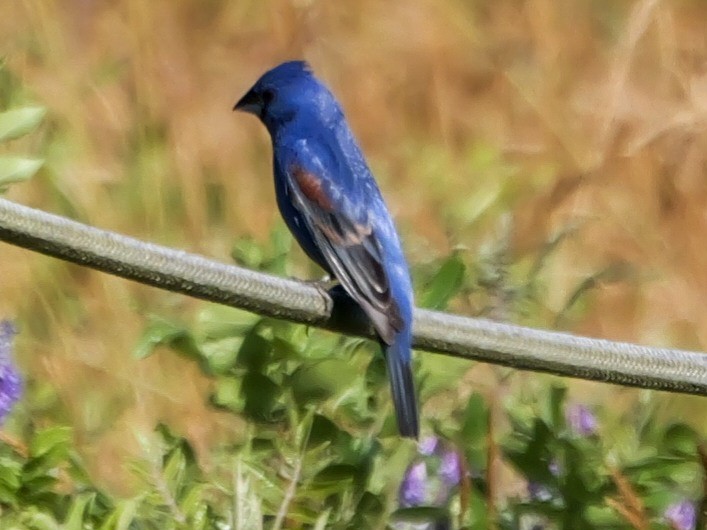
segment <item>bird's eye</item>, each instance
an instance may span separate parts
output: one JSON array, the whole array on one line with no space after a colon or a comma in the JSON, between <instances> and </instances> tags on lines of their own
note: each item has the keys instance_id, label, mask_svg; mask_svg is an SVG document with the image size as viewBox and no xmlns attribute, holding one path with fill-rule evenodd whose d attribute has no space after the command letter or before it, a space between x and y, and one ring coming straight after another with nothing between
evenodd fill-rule
<instances>
[{"instance_id":1,"label":"bird's eye","mask_svg":"<svg viewBox=\"0 0 707 530\"><path fill-rule=\"evenodd\" d=\"M272 89L267 89L263 91L262 95L262 99L265 106L269 105L275 98L275 93Z\"/></svg>"}]
</instances>

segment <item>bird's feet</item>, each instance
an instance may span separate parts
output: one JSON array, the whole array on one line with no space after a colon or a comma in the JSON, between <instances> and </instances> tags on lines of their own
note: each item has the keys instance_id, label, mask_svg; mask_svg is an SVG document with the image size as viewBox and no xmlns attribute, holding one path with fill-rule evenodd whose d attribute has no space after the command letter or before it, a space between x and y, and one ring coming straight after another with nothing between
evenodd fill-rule
<instances>
[{"instance_id":1,"label":"bird's feet","mask_svg":"<svg viewBox=\"0 0 707 530\"><path fill-rule=\"evenodd\" d=\"M296 280L312 286L320 290L327 292L332 288L338 284L337 280L328 275L326 275L319 279L309 280L303 280L296 278L291 278Z\"/></svg>"},{"instance_id":2,"label":"bird's feet","mask_svg":"<svg viewBox=\"0 0 707 530\"><path fill-rule=\"evenodd\" d=\"M317 289L325 297L330 297L346 293L340 285L337 280L328 275L326 275L320 279L312 280L306 280L296 279Z\"/></svg>"},{"instance_id":3,"label":"bird's feet","mask_svg":"<svg viewBox=\"0 0 707 530\"><path fill-rule=\"evenodd\" d=\"M305 280L297 280L310 285L326 288L326 287L337 283L335 279L328 275L324 275L321 279Z\"/></svg>"}]
</instances>

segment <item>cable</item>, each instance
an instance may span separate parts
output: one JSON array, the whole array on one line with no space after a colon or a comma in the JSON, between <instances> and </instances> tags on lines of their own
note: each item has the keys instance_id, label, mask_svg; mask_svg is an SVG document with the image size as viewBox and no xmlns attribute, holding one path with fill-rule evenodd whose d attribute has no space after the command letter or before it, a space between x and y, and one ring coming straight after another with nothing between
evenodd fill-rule
<instances>
[{"instance_id":1,"label":"cable","mask_svg":"<svg viewBox=\"0 0 707 530\"><path fill-rule=\"evenodd\" d=\"M263 315L321 327L348 334L373 337L373 331L363 314L351 300L335 291L330 295L315 285L269 275L210 260L201 256L148 243L86 225L55 215L0 199L0 240L22 247L129 279L202 299L248 310ZM652 347L581 337L431 311L416 309L414 326L414 346L419 349L522 369L552 373L558 375L674 392L707 395L707 355L703 353Z\"/></svg>"}]
</instances>

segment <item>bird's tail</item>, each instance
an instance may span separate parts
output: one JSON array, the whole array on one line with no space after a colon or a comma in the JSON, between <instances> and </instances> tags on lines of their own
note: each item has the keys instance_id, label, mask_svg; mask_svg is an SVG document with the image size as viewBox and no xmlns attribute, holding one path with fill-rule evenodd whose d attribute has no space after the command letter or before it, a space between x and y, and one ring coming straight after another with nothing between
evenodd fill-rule
<instances>
[{"instance_id":1,"label":"bird's tail","mask_svg":"<svg viewBox=\"0 0 707 530\"><path fill-rule=\"evenodd\" d=\"M403 437L418 438L419 432L419 423L416 396L411 365L410 336L404 332L397 335L393 344L384 346L388 372L399 431Z\"/></svg>"}]
</instances>

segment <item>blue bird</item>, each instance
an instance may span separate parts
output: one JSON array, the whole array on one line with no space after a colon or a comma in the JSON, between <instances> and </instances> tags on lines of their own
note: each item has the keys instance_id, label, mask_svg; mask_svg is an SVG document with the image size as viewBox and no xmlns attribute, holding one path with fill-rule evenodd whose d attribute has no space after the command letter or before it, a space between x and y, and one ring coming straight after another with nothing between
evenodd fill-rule
<instances>
[{"instance_id":1,"label":"blue bird","mask_svg":"<svg viewBox=\"0 0 707 530\"><path fill-rule=\"evenodd\" d=\"M282 64L265 73L233 108L257 115L266 127L272 139L275 188L279 210L289 229L308 256L326 271L332 274L369 317L384 348L399 431L402 436L417 438L419 433L418 415L411 363L411 334L413 298L409 271L393 221L368 166L338 102L325 85L316 78L306 61L291 61Z\"/></svg>"}]
</instances>

